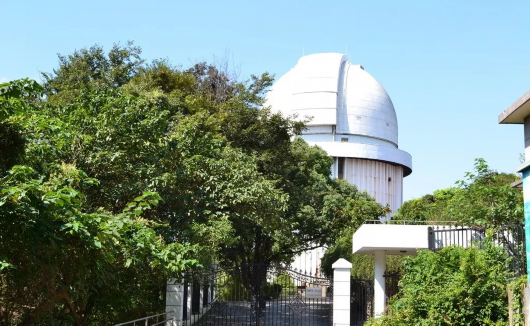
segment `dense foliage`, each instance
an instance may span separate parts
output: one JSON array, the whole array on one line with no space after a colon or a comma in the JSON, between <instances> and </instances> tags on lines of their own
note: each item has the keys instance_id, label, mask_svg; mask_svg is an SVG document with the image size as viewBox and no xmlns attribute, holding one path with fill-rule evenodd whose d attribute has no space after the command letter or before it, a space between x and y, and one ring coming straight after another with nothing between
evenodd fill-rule
<instances>
[{"instance_id":1,"label":"dense foliage","mask_svg":"<svg viewBox=\"0 0 530 326\"><path fill-rule=\"evenodd\" d=\"M17 323L23 325L52 322L88 324L95 320L111 320L115 317L123 317L139 303L145 305L142 310L158 309L156 302L163 289L148 287L152 280L138 278L139 272L154 273L161 281L165 275L198 265L198 261L192 258L193 246L184 246L178 242L169 243L157 234L166 226L143 218L146 212L160 203L160 196L152 192L141 192L115 214L102 207L94 209L88 202L90 193L101 191L100 182L76 168L75 164L57 160L45 160L48 155L53 157L53 151L60 150L60 146L50 146L51 138L27 135L39 128L52 134L65 132L64 128L54 128L54 124L63 124L32 111L41 89L35 82L24 80L0 85L0 109L4 114L0 124L13 132L4 135L5 139L16 138L24 139L23 145L4 152L5 162L18 163L0 175L0 286L0 324ZM129 289L134 285L146 287L150 293Z\"/></svg>"},{"instance_id":2,"label":"dense foliage","mask_svg":"<svg viewBox=\"0 0 530 326\"><path fill-rule=\"evenodd\" d=\"M412 199L404 203L391 220L404 220L414 222L442 221L460 225L476 225L493 231L502 226L522 223L524 217L522 191L517 188L512 188L511 184L520 178L515 174L499 173L490 169L484 159L476 159L474 172L466 172L465 180L457 181L455 187L435 191L418 199ZM369 279L373 277L373 256L367 255L352 254L352 237L356 229L360 224L353 223L351 227L343 232L337 242L327 251L322 260L323 269L329 276L331 272L331 265L339 258L345 258L353 263L352 276ZM401 268L400 257L394 256L387 256L387 272L396 272ZM362 216L362 210L357 209L354 215L358 217ZM351 210L352 204L345 210ZM385 213L381 213L377 216L384 216Z\"/></svg>"},{"instance_id":3,"label":"dense foliage","mask_svg":"<svg viewBox=\"0 0 530 326\"><path fill-rule=\"evenodd\" d=\"M344 230L356 224L363 218L376 218L383 209L371 199L359 193L353 185L329 179L331 159L322 150L294 137L305 125L273 113L263 107L263 95L272 82L270 75L252 76L248 82L239 82L214 66L201 63L183 71L162 60L145 64L140 48L129 43L124 46L116 45L107 55L99 45L59 57L59 68L44 75L43 87L27 79L0 85L0 217L0 306L1 324L109 324L161 311L165 279L171 273L207 265L214 259L225 265L249 262L287 262L297 253L310 247L333 244ZM351 208L352 200L371 209L362 212Z\"/></svg>"},{"instance_id":4,"label":"dense foliage","mask_svg":"<svg viewBox=\"0 0 530 326\"><path fill-rule=\"evenodd\" d=\"M387 215L390 212L388 207L383 207L374 201L365 193L361 193L355 198L350 198L344 208L343 213L349 215L353 222L350 226L344 228L338 237L336 242L326 251L321 261L321 266L323 273L329 277L333 275L332 265L340 258L344 258L351 262L353 266L351 272L354 277L368 279L373 278L374 268L373 255L366 255L352 254L352 237L354 233L362 224L366 220L371 220L375 216L379 217ZM389 259L392 261L389 266L395 266L394 259Z\"/></svg>"},{"instance_id":5,"label":"dense foliage","mask_svg":"<svg viewBox=\"0 0 530 326\"><path fill-rule=\"evenodd\" d=\"M507 324L508 290L510 269L508 265L507 252L501 247L495 247L487 240L481 249L448 247L439 252L421 251L417 257L404 258L401 265L402 278L399 284L399 292L391 301L389 308L389 315L377 320L371 320L370 325L501 325ZM412 221L452 221L462 225L477 225L488 229L488 234L492 234L501 226L521 223L523 219L523 209L522 190L511 187L511 183L519 179L516 175L496 172L491 170L483 159L476 159L474 172L466 173L464 181L457 181L456 187L436 191L432 194L405 202L394 218ZM520 281L515 286L513 302L520 305ZM521 319L520 314L514 317Z\"/></svg>"},{"instance_id":6,"label":"dense foliage","mask_svg":"<svg viewBox=\"0 0 530 326\"><path fill-rule=\"evenodd\" d=\"M510 225L520 223L524 220L522 189L510 187L512 183L520 179L517 175L497 172L490 169L486 162L482 159L476 159L474 172L467 172L464 180L456 182L456 187L434 191L433 195L428 195L405 202L400 208L395 217L397 219L420 221L452 221L467 225L479 225L486 228L497 228L503 225Z\"/></svg>"},{"instance_id":7,"label":"dense foliage","mask_svg":"<svg viewBox=\"0 0 530 326\"><path fill-rule=\"evenodd\" d=\"M420 251L416 257L407 257L403 262L403 277L400 283L400 293L393 298L389 308L389 315L369 322L369 325L497 325L505 325L508 316L506 287L508 283L507 270L508 261L507 256L503 249L486 242L483 249L471 248L449 247L435 253L427 250Z\"/></svg>"}]
</instances>

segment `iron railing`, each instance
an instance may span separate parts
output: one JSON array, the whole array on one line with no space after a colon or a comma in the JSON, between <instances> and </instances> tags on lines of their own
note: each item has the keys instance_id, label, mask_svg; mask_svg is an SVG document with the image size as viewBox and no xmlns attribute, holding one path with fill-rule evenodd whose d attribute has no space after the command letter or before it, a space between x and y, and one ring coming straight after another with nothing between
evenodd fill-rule
<instances>
[{"instance_id":1,"label":"iron railing","mask_svg":"<svg viewBox=\"0 0 530 326\"><path fill-rule=\"evenodd\" d=\"M221 266L211 271L197 271L193 273L188 273L178 281L182 286L182 313L177 318L180 325L189 326L253 325L257 326L292 325L332 325L332 310L333 300L332 280L314 275L306 274L286 267L259 263L250 264Z\"/></svg>"},{"instance_id":2,"label":"iron railing","mask_svg":"<svg viewBox=\"0 0 530 326\"><path fill-rule=\"evenodd\" d=\"M113 326L149 326L164 325L167 323L165 322L173 321L173 312L165 312L167 313L163 313L142 318L122 323L116 324Z\"/></svg>"},{"instance_id":3,"label":"iron railing","mask_svg":"<svg viewBox=\"0 0 530 326\"><path fill-rule=\"evenodd\" d=\"M358 279L351 276L350 285L350 325L355 326L362 326L369 319L373 317L374 299L374 287L372 279Z\"/></svg>"},{"instance_id":4,"label":"iron railing","mask_svg":"<svg viewBox=\"0 0 530 326\"><path fill-rule=\"evenodd\" d=\"M486 238L486 229L477 225L469 226L435 225L429 227L429 250L437 251L449 246L457 246L466 248L473 247L482 248L484 239ZM511 259L509 268L513 276L519 276L527 273L526 266L526 257L525 234L524 225L507 225L499 228L491 233L491 238L494 244L503 247L508 255Z\"/></svg>"},{"instance_id":5,"label":"iron railing","mask_svg":"<svg viewBox=\"0 0 530 326\"><path fill-rule=\"evenodd\" d=\"M399 292L399 282L401 278L401 271L396 271L394 272L387 272L383 275L385 279L385 293L387 300L388 300Z\"/></svg>"},{"instance_id":6,"label":"iron railing","mask_svg":"<svg viewBox=\"0 0 530 326\"><path fill-rule=\"evenodd\" d=\"M480 247L482 242L486 235L485 229L478 226L467 226L445 225L433 225L429 227L429 250L437 251L449 246L457 246L465 248L472 247Z\"/></svg>"}]
</instances>

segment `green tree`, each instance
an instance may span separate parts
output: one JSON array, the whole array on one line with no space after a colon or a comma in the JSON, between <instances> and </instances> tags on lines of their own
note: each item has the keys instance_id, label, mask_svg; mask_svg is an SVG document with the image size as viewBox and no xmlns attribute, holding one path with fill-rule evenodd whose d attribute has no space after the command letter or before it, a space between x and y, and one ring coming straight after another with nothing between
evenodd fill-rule
<instances>
[{"instance_id":1,"label":"green tree","mask_svg":"<svg viewBox=\"0 0 530 326\"><path fill-rule=\"evenodd\" d=\"M484 249L466 249L450 247L436 253L425 251L420 252L416 258L406 258L403 263L402 276L398 293L390 306L390 316L371 321L370 325L444 325L449 324L470 325L505 324L507 312L506 286L509 270L507 254L504 248L495 247L487 240ZM523 207L522 190L511 187L511 183L519 179L516 175L492 171L483 159L476 159L474 172L465 173L465 180L456 182L456 187L438 190L431 195L405 202L396 215L395 219L423 221L452 221L465 225L477 225L489 229L490 233L504 225L521 223L523 219Z\"/></svg>"},{"instance_id":2,"label":"green tree","mask_svg":"<svg viewBox=\"0 0 530 326\"><path fill-rule=\"evenodd\" d=\"M168 273L195 267L199 260L205 266L214 258L227 265L249 262L289 262L295 254L311 247L332 244L349 228L359 224L363 218L376 218L380 208L373 201L360 210L348 198L365 201L353 186L329 178L331 159L325 152L295 137L305 126L263 108L263 96L273 80L267 73L240 83L212 65L199 64L187 70L178 69L162 59L147 65L142 59L139 48L129 44L124 47L116 45L107 55L99 45L59 58L59 67L50 74L45 74L44 97L40 97L40 90L32 91L37 85L28 81L2 84L1 129L2 144L11 144L9 159L3 158L1 193L5 202L0 208L7 217L0 252L2 263L2 306L9 306L9 315L44 324L107 324L157 311L164 302L160 292ZM19 295L32 275L48 275L32 281L34 292ZM29 259L18 261L17 252L27 252ZM16 220L30 221L19 231ZM52 256L54 264L51 272L46 269ZM58 290L68 296L54 297ZM59 200L52 203L47 194Z\"/></svg>"},{"instance_id":3,"label":"green tree","mask_svg":"<svg viewBox=\"0 0 530 326\"><path fill-rule=\"evenodd\" d=\"M122 86L128 83L141 68L145 62L141 57L141 48L134 45L132 41L128 41L125 46L121 46L119 43L114 45L107 55L101 46L95 45L89 48L84 48L67 56L59 55L59 68L53 70L53 73L42 73L44 87L49 100L53 103L67 103L75 98L79 94L81 90L88 88L95 88L104 89L109 87L114 88Z\"/></svg>"},{"instance_id":4,"label":"green tree","mask_svg":"<svg viewBox=\"0 0 530 326\"><path fill-rule=\"evenodd\" d=\"M248 82L237 82L212 65L200 63L187 70L179 70L163 60L141 66L127 84L117 89L100 90L98 80L82 69L78 74L85 74L88 85L71 85L80 95L66 105L55 107L47 106L45 110L53 117L66 121L76 129L69 133L82 141L70 140L74 150L67 150L69 161L75 160L78 166L101 181L103 191L90 197L95 207L103 206L117 213L138 191L146 189L160 193L164 200L148 217L157 220L169 220L173 230L166 236L193 243L205 241L211 245L209 253L223 253L222 258L230 263L249 261L276 262L287 261L295 254L309 247L333 243L342 227L350 223L351 216L339 213L347 197L355 191L330 179L330 158L321 149L311 148L301 139L291 139L303 129L303 123L292 121L262 108L264 94L273 81L270 75L252 76ZM64 70L78 59L74 56L63 59L54 76L62 76ZM84 61L97 61L103 51L98 48L85 52ZM61 78L50 78L47 83L62 83ZM47 93L50 98L61 94L58 87L56 93Z\"/></svg>"},{"instance_id":5,"label":"green tree","mask_svg":"<svg viewBox=\"0 0 530 326\"><path fill-rule=\"evenodd\" d=\"M491 170L487 164L483 159L476 159L475 164L475 171L471 173L466 173L466 180L457 182L459 189L451 200L447 209L458 221L467 224L471 223L480 225L487 228L497 228L503 225L518 223L522 222L524 214L522 192L520 188L511 188L511 183L519 179L516 175L496 172Z\"/></svg>"},{"instance_id":6,"label":"green tree","mask_svg":"<svg viewBox=\"0 0 530 326\"><path fill-rule=\"evenodd\" d=\"M37 159L35 152L28 151L20 165L13 165L0 179L0 243L0 320L2 324L16 323L21 325L46 324L52 320L79 325L87 325L94 322L105 324L129 318L131 307L136 305L135 300L142 301L136 313L142 314L159 310L148 301L154 297L142 296L141 292L127 291L127 286L145 286L154 281L162 286L169 275L198 266L198 261L192 258L194 248L177 242L168 243L159 234L167 225L152 222L141 217L162 200L156 192L144 192L127 203L119 213L114 214L102 208L94 209L87 204L88 194L99 187L98 179L90 178L73 164L57 161L44 161L34 166L46 168L39 171L27 164ZM36 84L27 80L0 85L0 112L7 112L0 124L13 126L18 132L15 137L23 135L28 149L46 151L56 147L42 144L53 139L50 135L41 133L32 138L28 135L34 122L40 124L39 128L53 129L53 134L60 135L69 131L43 116L34 117L32 103L42 89ZM152 273L158 277L141 279L144 274ZM16 156L20 160L18 151L5 154ZM42 158L51 157L55 155L41 153ZM101 295L113 291L113 295ZM131 283L123 284L128 279Z\"/></svg>"},{"instance_id":7,"label":"green tree","mask_svg":"<svg viewBox=\"0 0 530 326\"><path fill-rule=\"evenodd\" d=\"M456 181L456 187L436 191L431 195L425 195L424 197L407 201L401 207L393 219L402 220L429 221L454 221L466 225L479 225L486 228L497 228L503 225L522 223L524 213L521 189L511 187L511 183L520 179L515 174L499 173L490 169L485 160L480 158L475 160L475 167L473 172L467 172L464 180Z\"/></svg>"},{"instance_id":8,"label":"green tree","mask_svg":"<svg viewBox=\"0 0 530 326\"><path fill-rule=\"evenodd\" d=\"M373 220L386 215L390 212L388 207L384 207L377 202L365 192L359 192L350 195L341 213L346 216L351 222L348 226L339 231L337 239L324 255L321 261L321 267L324 274L330 277L333 275L332 264L342 257L351 262L353 266L352 271L352 276L360 278L373 278L374 268L374 263L372 255L366 255L352 254L352 237L356 230L362 225L365 220ZM389 259L388 264L390 270L397 269L395 259ZM342 184L347 184L347 181L338 181Z\"/></svg>"}]
</instances>

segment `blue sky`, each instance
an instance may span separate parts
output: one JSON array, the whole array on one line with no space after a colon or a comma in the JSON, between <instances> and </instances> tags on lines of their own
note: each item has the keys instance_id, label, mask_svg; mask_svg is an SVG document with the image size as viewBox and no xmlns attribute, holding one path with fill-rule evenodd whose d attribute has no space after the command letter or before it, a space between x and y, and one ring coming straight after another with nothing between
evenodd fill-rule
<instances>
[{"instance_id":1,"label":"blue sky","mask_svg":"<svg viewBox=\"0 0 530 326\"><path fill-rule=\"evenodd\" d=\"M399 122L399 146L413 156L413 173L404 181L404 199L416 198L438 189L451 186L473 168L474 158L484 157L493 169L512 173L519 164L519 154L524 151L522 126L497 125L497 116L530 88L530 19L526 16L530 9L530 1L408 1L148 1L4 1L0 15L0 81L26 77L39 78L39 71L51 71L57 64L57 53L65 54L98 43L109 49L113 43L131 40L143 48L146 59L167 58L173 63L188 66L195 62L224 56L228 51L230 59L240 70L241 78L268 71L279 77L295 65L302 53L346 52L353 63L360 64L384 86L394 102Z\"/></svg>"}]
</instances>

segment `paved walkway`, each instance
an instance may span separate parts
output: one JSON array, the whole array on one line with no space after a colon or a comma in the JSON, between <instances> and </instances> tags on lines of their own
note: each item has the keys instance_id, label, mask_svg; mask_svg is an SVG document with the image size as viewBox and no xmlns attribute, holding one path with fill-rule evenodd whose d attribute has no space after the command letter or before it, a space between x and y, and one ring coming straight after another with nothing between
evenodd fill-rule
<instances>
[{"instance_id":1,"label":"paved walkway","mask_svg":"<svg viewBox=\"0 0 530 326\"><path fill-rule=\"evenodd\" d=\"M291 297L286 297L276 300L271 300L265 301L264 322L262 321L256 325L263 326L281 326L285 325L298 326L330 326L331 301L328 297L321 300L308 300L302 303L294 304L295 300L294 296ZM221 306L212 308L199 319L186 325L203 326L212 326L231 325L235 326L252 325L251 307L249 302L226 302Z\"/></svg>"}]
</instances>

